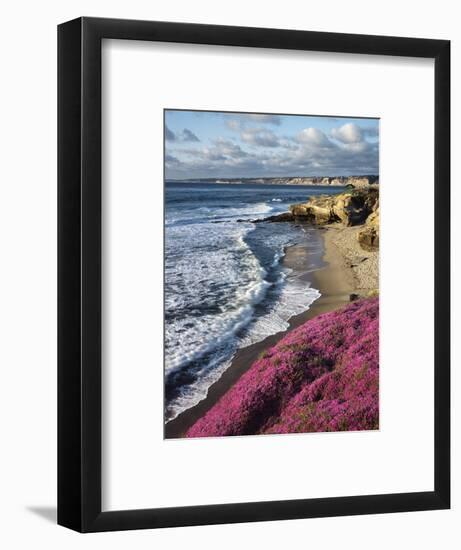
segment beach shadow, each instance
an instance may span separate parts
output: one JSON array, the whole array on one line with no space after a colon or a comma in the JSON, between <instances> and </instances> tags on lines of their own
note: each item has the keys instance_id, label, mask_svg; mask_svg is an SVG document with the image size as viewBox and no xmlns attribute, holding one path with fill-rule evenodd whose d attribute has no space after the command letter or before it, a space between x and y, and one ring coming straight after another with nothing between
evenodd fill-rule
<instances>
[{"instance_id":1,"label":"beach shadow","mask_svg":"<svg viewBox=\"0 0 461 550\"><path fill-rule=\"evenodd\" d=\"M28 506L26 509L30 512L46 520L55 524L57 523L57 508L52 506Z\"/></svg>"}]
</instances>

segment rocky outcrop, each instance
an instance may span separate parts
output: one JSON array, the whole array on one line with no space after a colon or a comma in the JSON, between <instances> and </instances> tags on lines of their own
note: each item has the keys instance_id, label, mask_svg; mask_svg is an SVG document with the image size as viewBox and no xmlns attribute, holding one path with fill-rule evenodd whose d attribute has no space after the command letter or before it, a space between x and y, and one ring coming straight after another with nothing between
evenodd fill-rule
<instances>
[{"instance_id":1,"label":"rocky outcrop","mask_svg":"<svg viewBox=\"0 0 461 550\"><path fill-rule=\"evenodd\" d=\"M295 219L294 215L290 212L284 212L284 213L271 216L270 216L266 218L250 220L254 223L269 222L291 222L295 221ZM249 221L247 220L241 219L243 220L238 220L236 221L242 222Z\"/></svg>"},{"instance_id":2,"label":"rocky outcrop","mask_svg":"<svg viewBox=\"0 0 461 550\"><path fill-rule=\"evenodd\" d=\"M358 233L358 239L360 246L365 250L370 251L379 250L379 206L368 218L365 225L363 230Z\"/></svg>"},{"instance_id":3,"label":"rocky outcrop","mask_svg":"<svg viewBox=\"0 0 461 550\"><path fill-rule=\"evenodd\" d=\"M357 235L360 246L367 251L379 250L379 190L377 186L370 186L366 188L356 189L336 195L324 195L312 198L305 203L295 204L290 207L290 213L294 221L305 221L321 226L337 222L341 223L347 226L354 226L363 225L363 228ZM283 219L274 219L269 221L289 221L289 215L285 214Z\"/></svg>"},{"instance_id":4,"label":"rocky outcrop","mask_svg":"<svg viewBox=\"0 0 461 550\"><path fill-rule=\"evenodd\" d=\"M364 226L357 234L358 241L362 249L368 251L375 251L379 249L379 188L373 185L366 188L352 190L336 195L322 195L311 198L307 202L291 205L289 211L265 218L252 220L237 220L244 222L251 221L255 223L268 222L299 222L311 223L318 226L324 226L334 223L340 223L346 226Z\"/></svg>"},{"instance_id":5,"label":"rocky outcrop","mask_svg":"<svg viewBox=\"0 0 461 550\"><path fill-rule=\"evenodd\" d=\"M341 222L347 226L352 226L364 224L370 215L376 211L379 206L379 190L375 187L370 187L366 189L358 189L336 195L324 195L312 198L305 203L291 205L290 210L295 219L303 219L317 225L324 225L336 222Z\"/></svg>"}]
</instances>

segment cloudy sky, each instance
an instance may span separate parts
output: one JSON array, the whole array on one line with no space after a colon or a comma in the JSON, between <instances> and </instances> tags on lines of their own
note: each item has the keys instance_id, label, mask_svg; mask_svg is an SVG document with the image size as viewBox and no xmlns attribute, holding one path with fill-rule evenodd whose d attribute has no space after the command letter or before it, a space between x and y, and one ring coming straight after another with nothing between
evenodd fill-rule
<instances>
[{"instance_id":1,"label":"cloudy sky","mask_svg":"<svg viewBox=\"0 0 461 550\"><path fill-rule=\"evenodd\" d=\"M379 148L379 119L344 118L291 115L250 114L215 112L166 110L165 115L165 175L167 179L272 176L324 176L378 174Z\"/></svg>"}]
</instances>

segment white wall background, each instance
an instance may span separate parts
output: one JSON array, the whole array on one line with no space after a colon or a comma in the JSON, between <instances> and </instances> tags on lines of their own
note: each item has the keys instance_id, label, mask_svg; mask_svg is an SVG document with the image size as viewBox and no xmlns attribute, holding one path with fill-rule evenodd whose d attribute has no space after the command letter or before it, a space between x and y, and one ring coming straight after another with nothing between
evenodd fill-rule
<instances>
[{"instance_id":1,"label":"white wall background","mask_svg":"<svg viewBox=\"0 0 461 550\"><path fill-rule=\"evenodd\" d=\"M433 548L453 549L459 546L461 514L461 484L456 465L459 460L460 377L456 370L461 350L455 344L453 358L453 509L449 511L220 526L91 535L79 535L54 525L56 482L56 147L56 24L80 15L306 29L311 30L443 38L452 39L453 153L461 147L458 130L461 114L458 101L461 73L459 58L461 47L456 3L449 0L401 2L397 0L375 3L364 0L308 2L266 0L262 3L235 0L227 3L205 0L172 0L154 3L148 0L70 0L63 2L50 1L9 3L2 11L1 52L1 136L2 142L0 222L1 247L0 290L1 377L0 388L1 447L0 460L0 541L4 548L25 548L37 545L47 548L124 548L128 545L140 548L248 548L255 547L274 548L303 546L346 549ZM460 162L455 158L453 162L453 205L461 198L456 183L460 175ZM453 279L459 278L459 251L453 246ZM453 311L453 338L461 329L458 311ZM453 222L453 239L461 230L461 216L456 216ZM459 289L453 287L454 306L460 303Z\"/></svg>"}]
</instances>

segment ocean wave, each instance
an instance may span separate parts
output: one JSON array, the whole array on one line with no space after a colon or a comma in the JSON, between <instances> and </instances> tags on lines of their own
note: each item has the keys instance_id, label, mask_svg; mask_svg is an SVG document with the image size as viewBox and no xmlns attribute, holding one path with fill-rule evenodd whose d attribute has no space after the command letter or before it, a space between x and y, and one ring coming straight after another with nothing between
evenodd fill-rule
<instances>
[{"instance_id":1,"label":"ocean wave","mask_svg":"<svg viewBox=\"0 0 461 550\"><path fill-rule=\"evenodd\" d=\"M192 377L192 382L180 385L173 398L169 400L166 410L166 420L171 420L183 411L195 405L205 397L209 388L229 366L232 357L239 346L238 335L250 325L254 317L255 309L264 299L273 283L266 280L267 273L244 239L255 228L234 224L232 235L232 247L228 241L225 249L210 245L220 234L210 229L206 259L203 264L205 271L194 269L187 254L180 254L179 264L173 260L174 268L167 277L169 290L166 294L166 312L181 312L177 317L167 319L165 333L165 377L170 378L181 377L183 371ZM175 281L175 274L180 276L181 281ZM209 305L203 297L208 296ZM193 302L196 297L201 303Z\"/></svg>"},{"instance_id":2,"label":"ocean wave","mask_svg":"<svg viewBox=\"0 0 461 550\"><path fill-rule=\"evenodd\" d=\"M316 289L310 287L306 287L306 282L300 280L296 277L291 277L288 272L278 299L269 312L257 319L252 323L251 328L246 337L241 340L241 346L245 347L263 340L268 336L287 330L289 327L289 320L293 317L307 310L312 303L320 297L320 292Z\"/></svg>"},{"instance_id":3,"label":"ocean wave","mask_svg":"<svg viewBox=\"0 0 461 550\"><path fill-rule=\"evenodd\" d=\"M261 202L253 204L243 204L236 207L219 206L213 207L209 206L205 206L197 208L185 209L171 213L167 213L165 217L165 227L181 226L185 226L197 224L205 224L211 221L215 222L217 221L230 222L244 218L255 219L265 216L274 211L276 207L265 202Z\"/></svg>"},{"instance_id":4,"label":"ocean wave","mask_svg":"<svg viewBox=\"0 0 461 550\"><path fill-rule=\"evenodd\" d=\"M263 300L270 283L265 280L266 272L245 242L244 237L252 228L242 227L232 235L233 247L228 246L223 250L210 246L205 260L198 270L190 261L190 255L184 254L178 262L174 261L174 269L170 270L167 262L168 286L169 290L166 294L166 311L181 311L180 317L168 321L166 328L166 347L168 352L165 364L165 369L167 374L192 361L196 360L234 338L236 333L251 321L254 306ZM204 296L208 298L208 305Z\"/></svg>"}]
</instances>

